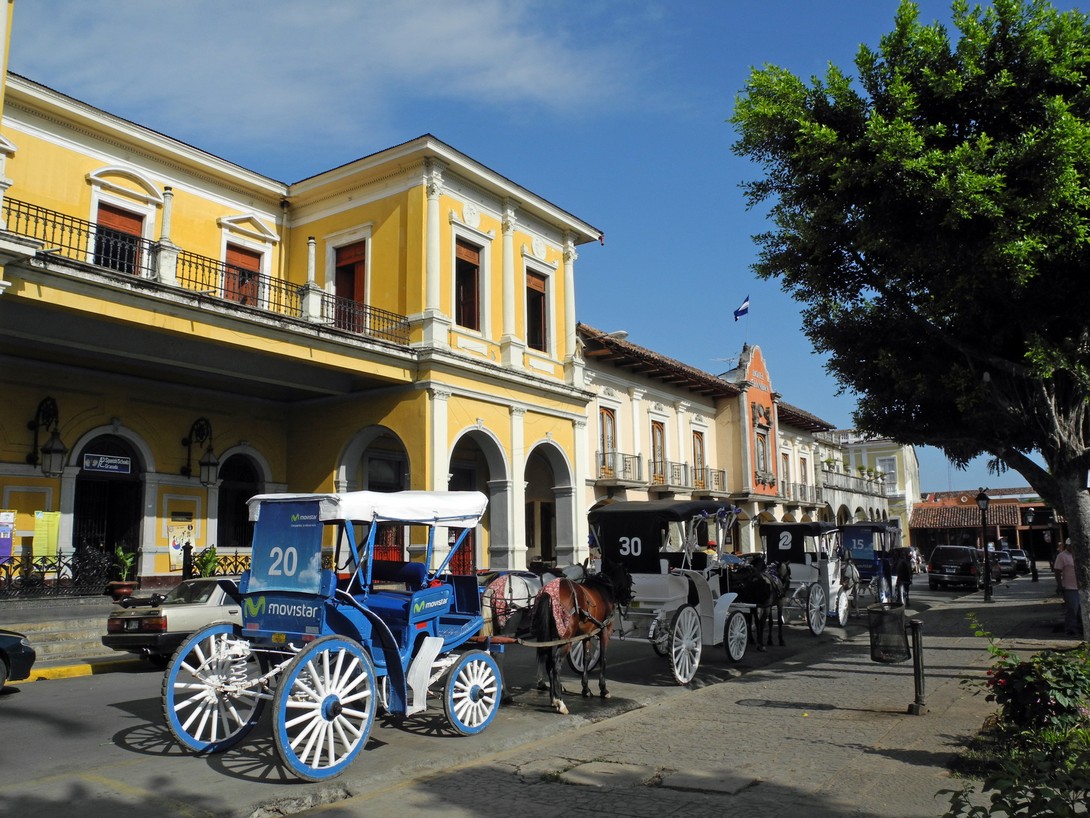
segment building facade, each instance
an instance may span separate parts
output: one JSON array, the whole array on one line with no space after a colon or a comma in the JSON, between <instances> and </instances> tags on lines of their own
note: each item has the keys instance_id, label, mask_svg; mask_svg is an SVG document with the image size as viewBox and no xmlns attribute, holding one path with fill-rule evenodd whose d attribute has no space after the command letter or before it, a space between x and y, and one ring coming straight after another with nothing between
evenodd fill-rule
<instances>
[{"instance_id":1,"label":"building facade","mask_svg":"<svg viewBox=\"0 0 1090 818\"><path fill-rule=\"evenodd\" d=\"M178 549L184 544L246 554L250 539L245 500L257 492L475 488L489 495L489 510L460 566L522 567L533 552L569 560L586 534L582 477L591 467L584 446L587 402L575 332L575 267L578 246L601 239L600 231L428 134L290 185L273 180L15 75L6 77L0 149L4 158L0 242L0 345L7 391L0 413L0 507L6 511L11 551L61 555L138 553L138 573L149 586L176 576ZM391 530L380 539L388 554L411 559L424 547Z\"/></svg>"}]
</instances>

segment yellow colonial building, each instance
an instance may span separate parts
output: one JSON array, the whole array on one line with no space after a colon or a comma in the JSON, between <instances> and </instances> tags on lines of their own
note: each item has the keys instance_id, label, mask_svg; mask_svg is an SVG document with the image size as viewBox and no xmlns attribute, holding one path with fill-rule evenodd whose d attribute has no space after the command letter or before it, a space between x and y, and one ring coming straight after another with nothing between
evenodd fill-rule
<instances>
[{"instance_id":1,"label":"yellow colonial building","mask_svg":"<svg viewBox=\"0 0 1090 818\"><path fill-rule=\"evenodd\" d=\"M257 492L477 488L489 496L489 508L461 567L520 567L535 555L562 562L582 558L587 498L580 483L592 468L586 433L588 400L576 337L575 272L578 246L601 239L601 231L429 134L291 184L274 180L6 71L0 141L0 196L0 351L5 398L0 404L0 503L8 553L59 554L78 576L82 556L132 554L145 585L170 584L177 578L181 545L245 556L250 541L244 501ZM423 548L395 529L382 534L383 547L408 559Z\"/></svg>"}]
</instances>

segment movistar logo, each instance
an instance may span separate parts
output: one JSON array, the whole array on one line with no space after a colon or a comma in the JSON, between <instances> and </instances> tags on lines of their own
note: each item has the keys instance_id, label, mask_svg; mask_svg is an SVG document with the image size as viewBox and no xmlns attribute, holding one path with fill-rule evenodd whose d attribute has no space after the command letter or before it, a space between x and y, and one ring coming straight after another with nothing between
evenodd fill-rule
<instances>
[{"instance_id":1,"label":"movistar logo","mask_svg":"<svg viewBox=\"0 0 1090 818\"><path fill-rule=\"evenodd\" d=\"M445 606L447 603L447 597L442 598L429 601L423 600L414 603L413 608L413 614L419 614L433 608Z\"/></svg>"},{"instance_id":2,"label":"movistar logo","mask_svg":"<svg viewBox=\"0 0 1090 818\"><path fill-rule=\"evenodd\" d=\"M318 519L317 514L310 514L306 515L297 513L291 515L291 522L308 521L314 521Z\"/></svg>"},{"instance_id":3,"label":"movistar logo","mask_svg":"<svg viewBox=\"0 0 1090 818\"><path fill-rule=\"evenodd\" d=\"M272 616L280 616L310 618L317 618L319 613L318 606L301 603L288 604L290 603L270 602L267 607L268 614Z\"/></svg>"},{"instance_id":4,"label":"movistar logo","mask_svg":"<svg viewBox=\"0 0 1090 818\"><path fill-rule=\"evenodd\" d=\"M264 596L255 598L251 597L246 597L244 601L245 614L250 617L255 617L264 613L266 606L266 601Z\"/></svg>"}]
</instances>

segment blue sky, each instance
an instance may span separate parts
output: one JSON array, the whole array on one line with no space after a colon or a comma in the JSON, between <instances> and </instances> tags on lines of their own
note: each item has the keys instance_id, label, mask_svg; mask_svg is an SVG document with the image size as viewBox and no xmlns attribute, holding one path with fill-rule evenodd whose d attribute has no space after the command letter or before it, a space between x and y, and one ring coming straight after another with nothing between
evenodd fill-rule
<instances>
[{"instance_id":1,"label":"blue sky","mask_svg":"<svg viewBox=\"0 0 1090 818\"><path fill-rule=\"evenodd\" d=\"M735 135L727 120L752 66L775 63L804 76L823 73L830 61L848 70L860 43L874 44L891 29L898 0L482 0L467 4L445 0L271 0L250 4L197 0L16 0L10 70L280 181L292 182L428 132L604 231L606 244L582 247L577 265L578 319L605 331L627 329L631 341L715 374L727 370L745 342L762 347L776 388L786 401L846 428L856 400L838 389L802 332L798 306L772 282L758 281L749 268L756 255L750 236L764 229L761 214L745 211L739 183L757 172L729 151ZM1019 474L988 475L982 461L964 472L953 470L938 451L921 449L923 491L1027 485ZM949 19L949 1L924 0L918 4L925 21ZM731 313L749 295L750 316L735 323Z\"/></svg>"}]
</instances>

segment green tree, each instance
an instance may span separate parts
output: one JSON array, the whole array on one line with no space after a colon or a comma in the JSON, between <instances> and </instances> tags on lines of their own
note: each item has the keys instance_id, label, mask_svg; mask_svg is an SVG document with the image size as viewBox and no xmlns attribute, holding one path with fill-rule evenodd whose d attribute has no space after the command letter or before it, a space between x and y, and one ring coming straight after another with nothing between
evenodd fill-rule
<instances>
[{"instance_id":1,"label":"green tree","mask_svg":"<svg viewBox=\"0 0 1090 818\"><path fill-rule=\"evenodd\" d=\"M768 206L770 230L755 237L761 251L754 270L763 278L777 280L802 305L805 331L842 388L858 394L857 427L906 443L937 446L962 467L975 456L989 455L996 470L1014 469L1067 517L1077 562L1086 634L1090 632L1090 499L1086 491L1090 454L1090 101L1090 24L1081 12L1061 13L1044 1L998 0L985 9L960 0L951 5L955 36L942 24L921 24L916 4L902 1L891 31L876 48L859 47L854 78L836 66L807 82L774 65L753 70L730 118L739 135L732 150L756 162L762 177L744 185L748 206Z\"/></svg>"}]
</instances>

